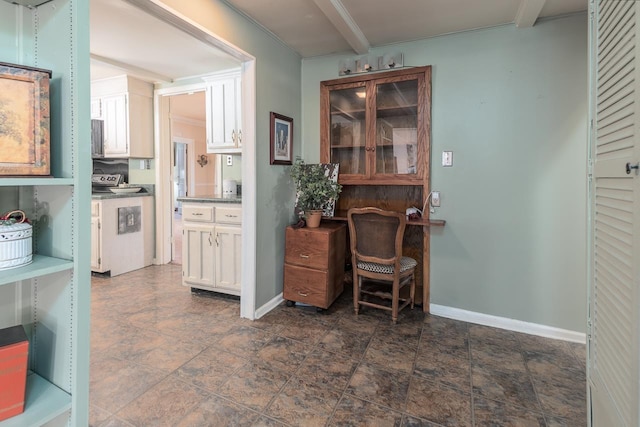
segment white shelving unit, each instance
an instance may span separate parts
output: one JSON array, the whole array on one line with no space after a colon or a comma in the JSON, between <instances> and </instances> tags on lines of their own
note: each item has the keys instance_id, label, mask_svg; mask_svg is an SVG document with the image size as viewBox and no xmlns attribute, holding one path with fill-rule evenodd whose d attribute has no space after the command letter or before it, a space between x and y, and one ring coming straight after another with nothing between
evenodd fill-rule
<instances>
[{"instance_id":1,"label":"white shelving unit","mask_svg":"<svg viewBox=\"0 0 640 427\"><path fill-rule=\"evenodd\" d=\"M24 413L0 422L0 427L17 426L88 426L90 286L90 180L91 170L89 64L89 2L80 0L54 0L34 3L27 1L28 8L7 0L0 3L0 61L52 70L50 97L51 139L51 177L17 178L0 178L0 214L17 208L25 211L33 226L34 261L26 266L0 271L0 329L22 323L29 339L29 370Z\"/></svg>"}]
</instances>

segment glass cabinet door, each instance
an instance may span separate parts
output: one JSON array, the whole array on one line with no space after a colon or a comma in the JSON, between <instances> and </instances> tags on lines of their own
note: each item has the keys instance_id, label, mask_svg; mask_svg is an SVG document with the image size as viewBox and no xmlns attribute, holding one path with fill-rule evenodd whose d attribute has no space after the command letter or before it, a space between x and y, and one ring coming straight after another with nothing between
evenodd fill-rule
<instances>
[{"instance_id":1,"label":"glass cabinet door","mask_svg":"<svg viewBox=\"0 0 640 427\"><path fill-rule=\"evenodd\" d=\"M376 131L375 136L375 175L406 175L416 177L418 173L418 79L408 80L376 84L375 92L376 99L375 106Z\"/></svg>"},{"instance_id":2,"label":"glass cabinet door","mask_svg":"<svg viewBox=\"0 0 640 427\"><path fill-rule=\"evenodd\" d=\"M366 173L365 139L366 131L365 106L366 91L364 85L342 89L331 90L329 94L330 114L330 157L332 163L339 163L339 174L362 175Z\"/></svg>"},{"instance_id":3,"label":"glass cabinet door","mask_svg":"<svg viewBox=\"0 0 640 427\"><path fill-rule=\"evenodd\" d=\"M430 67L417 67L408 69L354 76L321 82L320 95L320 153L321 163L339 163L339 182L344 185L424 185L424 180L429 174L430 120Z\"/></svg>"}]
</instances>

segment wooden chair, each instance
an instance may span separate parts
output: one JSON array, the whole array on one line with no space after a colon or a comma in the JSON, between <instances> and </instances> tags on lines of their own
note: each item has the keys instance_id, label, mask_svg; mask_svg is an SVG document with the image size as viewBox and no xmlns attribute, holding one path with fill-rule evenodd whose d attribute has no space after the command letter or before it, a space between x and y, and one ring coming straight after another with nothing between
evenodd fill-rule
<instances>
[{"instance_id":1,"label":"wooden chair","mask_svg":"<svg viewBox=\"0 0 640 427\"><path fill-rule=\"evenodd\" d=\"M415 291L415 269L417 262L412 258L402 256L402 246L406 220L404 213L386 211L373 207L353 208L348 211L348 221L350 236L352 258L353 278L354 310L357 316L360 305L373 307L391 311L393 324L397 322L399 311L410 304L413 310ZM363 294L391 300L391 307L362 299ZM400 298L399 293L401 288L408 284L410 285L410 295L408 299ZM363 278L368 279L372 282L371 288L363 286Z\"/></svg>"}]
</instances>

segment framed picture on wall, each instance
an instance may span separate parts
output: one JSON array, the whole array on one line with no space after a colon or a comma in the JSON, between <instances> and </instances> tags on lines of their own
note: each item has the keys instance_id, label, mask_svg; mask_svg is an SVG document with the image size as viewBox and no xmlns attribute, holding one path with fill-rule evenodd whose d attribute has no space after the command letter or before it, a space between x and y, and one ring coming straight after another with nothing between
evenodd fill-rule
<instances>
[{"instance_id":1,"label":"framed picture on wall","mask_svg":"<svg viewBox=\"0 0 640 427\"><path fill-rule=\"evenodd\" d=\"M292 165L293 155L293 119L271 111L270 116L270 165Z\"/></svg>"}]
</instances>

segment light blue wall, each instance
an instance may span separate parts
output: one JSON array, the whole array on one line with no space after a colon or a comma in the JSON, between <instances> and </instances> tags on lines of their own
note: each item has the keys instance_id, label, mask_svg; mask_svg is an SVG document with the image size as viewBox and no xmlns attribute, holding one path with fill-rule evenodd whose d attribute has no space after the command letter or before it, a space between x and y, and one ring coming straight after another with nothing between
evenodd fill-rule
<instances>
[{"instance_id":1,"label":"light blue wall","mask_svg":"<svg viewBox=\"0 0 640 427\"><path fill-rule=\"evenodd\" d=\"M433 229L431 241L431 303L576 331L584 332L586 320L586 266L587 48L587 21L585 13L537 23L533 28L519 29L512 25L451 35L372 50L378 54L389 51L403 51L405 65L432 65L432 189L441 191L442 206L431 216L448 221L444 229ZM310 162L319 161L319 81L338 78L339 55L304 60L302 81L303 135L303 157ZM454 168L443 168L440 164L441 152L453 150Z\"/></svg>"},{"instance_id":2,"label":"light blue wall","mask_svg":"<svg viewBox=\"0 0 640 427\"><path fill-rule=\"evenodd\" d=\"M256 307L260 307L282 291L284 251L284 229L293 219L294 191L289 179L288 167L269 165L269 112L274 111L294 119L294 141L300 141L301 105L301 61L298 55L254 24L219 0L163 0L163 2L256 58L256 144L257 206L257 272ZM294 148L294 156L300 152L297 144ZM245 162L242 167L253 167Z\"/></svg>"}]
</instances>

